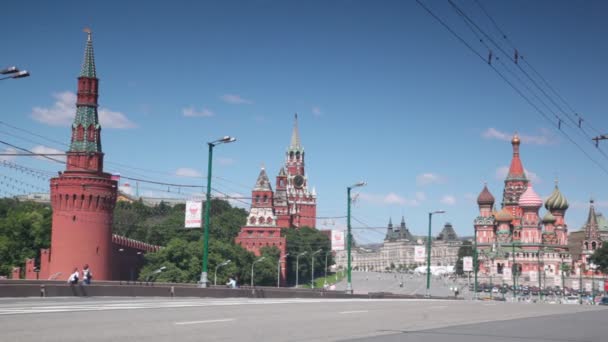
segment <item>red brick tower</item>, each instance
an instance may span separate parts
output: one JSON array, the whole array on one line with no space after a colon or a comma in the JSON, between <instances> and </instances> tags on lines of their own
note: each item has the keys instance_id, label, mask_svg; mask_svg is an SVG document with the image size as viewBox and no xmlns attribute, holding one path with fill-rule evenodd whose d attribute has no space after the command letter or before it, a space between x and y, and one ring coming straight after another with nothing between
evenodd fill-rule
<instances>
[{"instance_id":1,"label":"red brick tower","mask_svg":"<svg viewBox=\"0 0 608 342\"><path fill-rule=\"evenodd\" d=\"M503 197L502 206L508 209L514 218L512 223L515 228L513 234L514 240L519 240L521 232L521 218L523 214L523 210L519 205L519 197L525 192L528 183L520 157L520 139L516 133L511 142L513 150L513 154L507 177L505 180L505 185L503 193Z\"/></svg>"},{"instance_id":2,"label":"red brick tower","mask_svg":"<svg viewBox=\"0 0 608 342\"><path fill-rule=\"evenodd\" d=\"M50 265L49 276L62 272L58 279L67 279L75 266L81 269L83 264L89 264L96 280L107 280L112 279L111 271L112 221L117 192L117 183L111 179L111 175L103 172L103 155L101 145L101 128L99 124L97 111L98 85L95 68L92 40L90 30L86 30L88 34L84 60L78 81L77 107L72 129L70 149L67 153L67 165L65 171L50 181L51 203L53 210Z\"/></svg>"},{"instance_id":3,"label":"red brick tower","mask_svg":"<svg viewBox=\"0 0 608 342\"><path fill-rule=\"evenodd\" d=\"M296 113L290 145L287 150L286 154L285 167L282 168L277 179L277 198L281 199L277 204L276 211L280 228L299 227L316 227L316 195L315 190L309 191L305 171L305 153L300 141L297 117ZM286 198L286 204L282 200Z\"/></svg>"}]
</instances>

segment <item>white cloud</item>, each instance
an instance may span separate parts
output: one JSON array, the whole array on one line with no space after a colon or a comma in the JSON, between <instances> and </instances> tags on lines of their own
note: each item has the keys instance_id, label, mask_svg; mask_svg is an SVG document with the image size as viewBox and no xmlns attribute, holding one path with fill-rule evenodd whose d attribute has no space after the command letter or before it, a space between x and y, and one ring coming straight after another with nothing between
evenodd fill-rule
<instances>
[{"instance_id":1,"label":"white cloud","mask_svg":"<svg viewBox=\"0 0 608 342\"><path fill-rule=\"evenodd\" d=\"M217 162L219 165L226 166L234 165L237 162L234 159L225 157L222 157L217 159Z\"/></svg>"},{"instance_id":2,"label":"white cloud","mask_svg":"<svg viewBox=\"0 0 608 342\"><path fill-rule=\"evenodd\" d=\"M134 196L135 194L135 192L133 188L127 183L126 183L123 185L119 186L119 190L124 193L125 193L130 196Z\"/></svg>"},{"instance_id":3,"label":"white cloud","mask_svg":"<svg viewBox=\"0 0 608 342\"><path fill-rule=\"evenodd\" d=\"M103 128L110 128L123 129L134 128L137 126L127 118L123 113L110 110L106 108L101 107L98 111L99 116L100 124Z\"/></svg>"},{"instance_id":4,"label":"white cloud","mask_svg":"<svg viewBox=\"0 0 608 342\"><path fill-rule=\"evenodd\" d=\"M527 144L542 145L550 145L556 143L556 138L551 134L549 130L542 128L540 134L541 135L519 135L522 142ZM491 127L482 133L482 137L489 139L493 139L505 141L511 141L513 137L513 134L511 134L497 130L497 129Z\"/></svg>"},{"instance_id":5,"label":"white cloud","mask_svg":"<svg viewBox=\"0 0 608 342\"><path fill-rule=\"evenodd\" d=\"M192 106L185 108L182 109L183 116L188 117L210 117L215 115L216 114L207 108L202 108L202 110L198 111Z\"/></svg>"},{"instance_id":6,"label":"white cloud","mask_svg":"<svg viewBox=\"0 0 608 342\"><path fill-rule=\"evenodd\" d=\"M421 186L433 184L440 184L445 182L445 178L442 176L432 173L425 173L418 175L416 178L416 183Z\"/></svg>"},{"instance_id":7,"label":"white cloud","mask_svg":"<svg viewBox=\"0 0 608 342\"><path fill-rule=\"evenodd\" d=\"M65 154L65 151L62 151L57 149L42 145L37 145L29 150L37 154ZM49 158L62 162L65 162L67 157L63 156L48 156L48 158L46 158L42 156L38 156L34 158L51 162L55 162Z\"/></svg>"},{"instance_id":8,"label":"white cloud","mask_svg":"<svg viewBox=\"0 0 608 342\"><path fill-rule=\"evenodd\" d=\"M426 200L427 198L426 194L423 192L416 192L415 195L416 200L420 201L421 202Z\"/></svg>"},{"instance_id":9,"label":"white cloud","mask_svg":"<svg viewBox=\"0 0 608 342\"><path fill-rule=\"evenodd\" d=\"M509 167L507 166L502 166L498 168L497 167L495 174L497 180L503 180L507 177L509 169ZM524 169L524 171L528 180L530 180L533 184L536 183L541 183L541 179L537 174L537 173Z\"/></svg>"},{"instance_id":10,"label":"white cloud","mask_svg":"<svg viewBox=\"0 0 608 342\"><path fill-rule=\"evenodd\" d=\"M175 171L175 175L181 177L198 178L202 177L202 174L198 171L194 169L190 168L179 168Z\"/></svg>"},{"instance_id":11,"label":"white cloud","mask_svg":"<svg viewBox=\"0 0 608 342\"><path fill-rule=\"evenodd\" d=\"M68 91L58 93L54 93L53 96L56 100L52 107L48 108L42 107L33 107L31 117L35 120L42 123L53 126L67 126L71 125L74 119L76 111L76 103L77 97L75 93ZM126 115L121 112L113 111L107 108L101 107L98 110L100 123L103 128L111 128L124 129L137 127L134 123L128 119Z\"/></svg>"},{"instance_id":12,"label":"white cloud","mask_svg":"<svg viewBox=\"0 0 608 342\"><path fill-rule=\"evenodd\" d=\"M240 95L234 94L224 94L219 98L223 101L227 103L234 104L251 104L254 102L253 101L246 99L242 98Z\"/></svg>"},{"instance_id":13,"label":"white cloud","mask_svg":"<svg viewBox=\"0 0 608 342\"><path fill-rule=\"evenodd\" d=\"M447 205L455 205L456 203L456 199L454 196L450 195L445 195L441 198L440 202Z\"/></svg>"},{"instance_id":14,"label":"white cloud","mask_svg":"<svg viewBox=\"0 0 608 342\"><path fill-rule=\"evenodd\" d=\"M396 194L391 192L386 195L382 194L360 193L359 198L363 201L375 204L384 205L390 205L413 206L417 206L420 204L418 200L414 199L409 199Z\"/></svg>"},{"instance_id":15,"label":"white cloud","mask_svg":"<svg viewBox=\"0 0 608 342\"><path fill-rule=\"evenodd\" d=\"M322 115L322 111L321 111L320 107L316 106L313 106L312 109L312 114L317 117Z\"/></svg>"}]
</instances>

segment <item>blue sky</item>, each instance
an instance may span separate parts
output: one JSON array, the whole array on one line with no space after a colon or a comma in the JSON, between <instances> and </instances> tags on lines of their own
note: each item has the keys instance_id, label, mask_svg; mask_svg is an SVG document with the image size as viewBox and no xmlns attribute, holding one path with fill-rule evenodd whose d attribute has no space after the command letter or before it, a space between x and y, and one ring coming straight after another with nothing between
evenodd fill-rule
<instances>
[{"instance_id":1,"label":"blue sky","mask_svg":"<svg viewBox=\"0 0 608 342\"><path fill-rule=\"evenodd\" d=\"M17 65L32 72L31 78L0 81L2 121L61 142L69 142L69 123L75 111L72 103L85 46L84 26L92 27L98 78L106 169L127 176L184 184L202 184L207 162L206 142L225 135L237 136L238 142L215 149L214 187L226 193L247 197L263 164L273 179L280 167L290 138L294 113L298 112L301 137L307 156L307 173L318 194L318 216L344 216L346 209L346 186L363 179L368 182L353 208L353 216L371 227L385 227L390 216L397 222L403 214L413 233L424 234L429 210L444 209L447 213L433 220L434 235L449 220L460 235L470 235L477 210L475 199L485 180L499 203L505 170L511 159L510 135L517 131L522 137L522 160L540 196L549 196L556 176L571 205L566 217L571 230L578 230L585 218L588 198L593 195L601 212L607 209L606 174L554 127L558 119L533 98L552 120L544 119L493 71L413 1L293 1L141 2L21 1L0 21L0 39L3 44L0 65ZM588 134L606 133L606 95L608 91L606 3L602 1L569 2L565 1L481 1L528 62L533 65L584 119ZM485 58L489 53L446 1L423 1ZM0 125L0 139L38 151L65 150L64 146ZM456 1L457 5L508 51L512 51L474 1ZM607 170L608 158L601 154L577 128L564 124L561 129ZM2 173L26 183L3 188L17 193L47 186L46 182L3 166ZM140 184L140 193L172 197L189 197L189 190ZM12 162L51 171L63 169L59 164L18 156ZM354 236L363 243L382 240L385 230L359 229ZM319 220L318 227L340 229L346 225L343 219ZM493 54L516 73L512 62L495 50ZM511 78L498 60L492 64ZM513 81L527 94L523 84Z\"/></svg>"}]
</instances>

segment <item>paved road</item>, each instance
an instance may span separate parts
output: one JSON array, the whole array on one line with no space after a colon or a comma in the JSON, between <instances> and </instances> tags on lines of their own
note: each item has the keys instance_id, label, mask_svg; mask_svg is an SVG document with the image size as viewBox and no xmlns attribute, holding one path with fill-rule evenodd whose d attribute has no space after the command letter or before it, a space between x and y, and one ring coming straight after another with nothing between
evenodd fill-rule
<instances>
[{"instance_id":1,"label":"paved road","mask_svg":"<svg viewBox=\"0 0 608 342\"><path fill-rule=\"evenodd\" d=\"M214 299L116 298L38 298L34 299L0 299L0 335L2 341L173 341L335 341L361 339L365 341L471 341L537 341L540 337L547 336L543 341L606 341L608 310L601 307L570 305L535 305L462 301L418 300L406 300L270 299L248 299L242 298ZM584 335L577 336L575 332L583 331Z\"/></svg>"},{"instance_id":2,"label":"paved road","mask_svg":"<svg viewBox=\"0 0 608 342\"><path fill-rule=\"evenodd\" d=\"M400 294L417 294L424 295L426 292L426 275L412 275L392 273L364 272L352 271L352 279L353 289L355 293L383 292L390 292ZM455 282L443 277L431 276L431 294L437 296L450 296L454 293L450 291L450 287L457 286L460 288L460 295L468 296L468 287L465 279L460 279ZM346 280L344 279L336 285L336 290L344 291L346 288ZM403 282L403 288L399 285Z\"/></svg>"}]
</instances>

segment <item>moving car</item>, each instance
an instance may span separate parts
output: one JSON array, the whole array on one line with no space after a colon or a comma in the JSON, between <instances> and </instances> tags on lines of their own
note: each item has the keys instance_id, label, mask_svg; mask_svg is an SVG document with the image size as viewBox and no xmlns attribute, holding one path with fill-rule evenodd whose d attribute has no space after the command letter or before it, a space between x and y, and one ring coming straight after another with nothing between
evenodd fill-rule
<instances>
[{"instance_id":1,"label":"moving car","mask_svg":"<svg viewBox=\"0 0 608 342\"><path fill-rule=\"evenodd\" d=\"M564 297L561 302L563 304L579 304L579 297L575 296L566 296L568 297Z\"/></svg>"}]
</instances>

